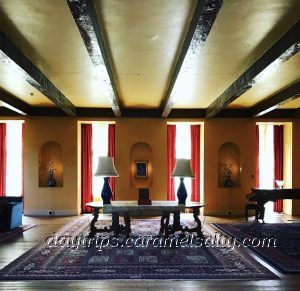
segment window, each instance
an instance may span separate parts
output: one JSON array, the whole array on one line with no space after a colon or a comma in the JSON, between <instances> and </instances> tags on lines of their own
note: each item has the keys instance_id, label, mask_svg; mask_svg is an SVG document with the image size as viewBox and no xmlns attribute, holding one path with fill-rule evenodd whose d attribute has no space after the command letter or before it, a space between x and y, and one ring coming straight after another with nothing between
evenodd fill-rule
<instances>
[{"instance_id":1,"label":"window","mask_svg":"<svg viewBox=\"0 0 300 291\"><path fill-rule=\"evenodd\" d=\"M287 145L285 149L285 140L291 140L291 132L289 123L279 124L281 123L259 123L258 126L258 148L259 152L258 159L259 181L258 186L261 188L271 189L277 186L276 180L283 180L286 188L290 182L287 176L289 169L289 165L291 165L291 153ZM272 212L272 208L276 212L282 213L283 209L283 200L277 200L272 207L272 203L270 202L266 204L266 212Z\"/></svg>"},{"instance_id":2,"label":"window","mask_svg":"<svg viewBox=\"0 0 300 291\"><path fill-rule=\"evenodd\" d=\"M86 203L93 201L101 201L101 193L103 186L103 177L93 176L97 169L99 156L106 156L115 157L115 124L108 122L99 122L91 122L87 123L83 122L79 122L81 129L81 178L82 176L81 185L81 200L82 212L91 212L90 208L86 206ZM114 178L110 178L110 185L114 195L115 182Z\"/></svg>"},{"instance_id":3,"label":"window","mask_svg":"<svg viewBox=\"0 0 300 291\"><path fill-rule=\"evenodd\" d=\"M176 140L175 144L176 148L176 159L182 158L183 159L191 159L191 133L190 124L188 123L177 123L176 126ZM188 194L187 201L190 201L191 191L191 178L186 178L184 179L184 183ZM175 193L176 193L180 183L180 178L176 176L175 181ZM175 194L176 199L177 201L177 197Z\"/></svg>"},{"instance_id":4,"label":"window","mask_svg":"<svg viewBox=\"0 0 300 291\"><path fill-rule=\"evenodd\" d=\"M97 168L98 162L98 157L101 156L107 156L108 152L108 124L106 123L93 123L92 126L92 130L93 134L92 139L92 146L93 156L92 163L93 163L92 167L93 171L92 182L92 187L93 197L94 201L98 201L101 200L101 193L103 186L104 181L103 177L95 176L94 175L95 172Z\"/></svg>"},{"instance_id":5,"label":"window","mask_svg":"<svg viewBox=\"0 0 300 291\"><path fill-rule=\"evenodd\" d=\"M23 121L7 121L6 124L6 192L6 196L21 196L23 191L23 159L22 155L23 151L23 144L22 135L23 125Z\"/></svg>"},{"instance_id":6,"label":"window","mask_svg":"<svg viewBox=\"0 0 300 291\"><path fill-rule=\"evenodd\" d=\"M274 126L271 124L260 124L259 127L259 188L270 189L274 188Z\"/></svg>"},{"instance_id":7,"label":"window","mask_svg":"<svg viewBox=\"0 0 300 291\"><path fill-rule=\"evenodd\" d=\"M191 164L191 168L195 176L194 180L187 177L183 180L188 194L187 201L192 201L197 202L201 201L201 194L203 185L200 178L201 177L200 170L203 166L200 158L201 150L203 150L203 145L201 148L201 124L199 123L178 122L168 124L167 129L167 198L169 201L173 201L177 199L176 193L180 183L180 178L173 179L171 175L174 169L176 159L189 159Z\"/></svg>"}]
</instances>

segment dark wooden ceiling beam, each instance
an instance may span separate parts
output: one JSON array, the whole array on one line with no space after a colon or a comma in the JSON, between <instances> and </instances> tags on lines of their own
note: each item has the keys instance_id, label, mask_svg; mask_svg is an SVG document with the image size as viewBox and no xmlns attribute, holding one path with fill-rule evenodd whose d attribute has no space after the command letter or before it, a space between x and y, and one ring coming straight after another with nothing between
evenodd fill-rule
<instances>
[{"instance_id":1,"label":"dark wooden ceiling beam","mask_svg":"<svg viewBox=\"0 0 300 291\"><path fill-rule=\"evenodd\" d=\"M125 117L140 118L160 118L161 116L161 110L159 109L127 109L122 111L123 115L121 116Z\"/></svg>"},{"instance_id":2,"label":"dark wooden ceiling beam","mask_svg":"<svg viewBox=\"0 0 300 291\"><path fill-rule=\"evenodd\" d=\"M32 107L32 108L30 116L45 116L62 117L67 116L66 113L59 108L57 107ZM76 117L78 117L77 110L76 108Z\"/></svg>"},{"instance_id":3,"label":"dark wooden ceiling beam","mask_svg":"<svg viewBox=\"0 0 300 291\"><path fill-rule=\"evenodd\" d=\"M18 113L22 115L30 115L32 107L28 104L22 100L15 97L9 94L2 90L0 90L0 101L2 101L3 102L5 107Z\"/></svg>"},{"instance_id":4,"label":"dark wooden ceiling beam","mask_svg":"<svg viewBox=\"0 0 300 291\"><path fill-rule=\"evenodd\" d=\"M252 118L252 113L250 109L224 109L216 115L215 114L215 118ZM260 117L260 118L267 119L281 119L294 118L295 116L295 110L293 109L276 109L272 111Z\"/></svg>"},{"instance_id":5,"label":"dark wooden ceiling beam","mask_svg":"<svg viewBox=\"0 0 300 291\"><path fill-rule=\"evenodd\" d=\"M89 108L77 107L77 118L104 118L113 119L116 117L111 108ZM173 109L168 117L170 119L177 119L188 120L193 119L202 120L206 120L205 114L206 110L204 109ZM122 117L131 118L162 118L160 109L127 109L121 112L123 113ZM262 119L291 119L296 117L300 117L300 109L276 109L260 117ZM57 107L32 107L31 110L30 116L42 116L63 117L68 115ZM247 109L225 109L214 117L217 118L251 118L251 110ZM0 116L20 116L20 114L16 112L0 106Z\"/></svg>"},{"instance_id":6,"label":"dark wooden ceiling beam","mask_svg":"<svg viewBox=\"0 0 300 291\"><path fill-rule=\"evenodd\" d=\"M298 108L294 110L295 112L294 118L295 117L296 118L300 118L300 108Z\"/></svg>"},{"instance_id":7,"label":"dark wooden ceiling beam","mask_svg":"<svg viewBox=\"0 0 300 291\"><path fill-rule=\"evenodd\" d=\"M173 109L168 116L168 118L205 118L205 109Z\"/></svg>"},{"instance_id":8,"label":"dark wooden ceiling beam","mask_svg":"<svg viewBox=\"0 0 300 291\"><path fill-rule=\"evenodd\" d=\"M63 93L58 90L55 86L25 55L15 46L13 42L8 39L6 35L2 32L0 32L0 62L6 65L23 79L25 80L49 99L70 116L76 116L76 111L75 106L69 101Z\"/></svg>"},{"instance_id":9,"label":"dark wooden ceiling beam","mask_svg":"<svg viewBox=\"0 0 300 291\"><path fill-rule=\"evenodd\" d=\"M292 119L296 117L296 110L294 109L276 109L258 118L263 119L267 119L265 120L272 119L280 119L278 120L287 119Z\"/></svg>"},{"instance_id":10,"label":"dark wooden ceiling beam","mask_svg":"<svg viewBox=\"0 0 300 291\"><path fill-rule=\"evenodd\" d=\"M300 95L300 81L298 81L279 92L275 94L269 98L259 103L251 108L251 112L253 117L259 117L269 112L274 110L287 103L299 97Z\"/></svg>"},{"instance_id":11,"label":"dark wooden ceiling beam","mask_svg":"<svg viewBox=\"0 0 300 291\"><path fill-rule=\"evenodd\" d=\"M233 83L213 102L208 106L206 116L207 118L213 117L240 96L250 89L255 86L264 73L265 70L270 68L275 67L286 61L296 54L300 49L300 21L298 20L278 41L274 43L270 49L269 49L255 62Z\"/></svg>"},{"instance_id":12,"label":"dark wooden ceiling beam","mask_svg":"<svg viewBox=\"0 0 300 291\"><path fill-rule=\"evenodd\" d=\"M174 105L175 101L174 94L172 96L172 92L181 69L184 62L187 64L193 62L194 58L199 56L201 50L204 45L217 16L221 7L223 3L223 0L198 0L195 8L193 16L191 21L179 55L171 77L169 85L165 96L163 100L161 105L162 117L168 117Z\"/></svg>"},{"instance_id":13,"label":"dark wooden ceiling beam","mask_svg":"<svg viewBox=\"0 0 300 291\"><path fill-rule=\"evenodd\" d=\"M0 106L0 116L11 116L18 117L23 115L21 114L20 114L13 110L9 109L5 107Z\"/></svg>"},{"instance_id":14,"label":"dark wooden ceiling beam","mask_svg":"<svg viewBox=\"0 0 300 291\"><path fill-rule=\"evenodd\" d=\"M70 10L77 26L80 32L82 38L93 64L97 67L101 67L102 66L106 67L107 73L108 75L105 81L108 87L108 97L110 101L112 109L116 117L120 117L122 115L120 107L120 102L117 91L112 68L109 58L109 53L106 47L103 34L98 20L94 2L93 0L67 0Z\"/></svg>"},{"instance_id":15,"label":"dark wooden ceiling beam","mask_svg":"<svg viewBox=\"0 0 300 291\"><path fill-rule=\"evenodd\" d=\"M223 110L216 115L215 118L247 118L251 117L251 112L247 109L227 109ZM206 119L206 114L205 117Z\"/></svg>"},{"instance_id":16,"label":"dark wooden ceiling beam","mask_svg":"<svg viewBox=\"0 0 300 291\"><path fill-rule=\"evenodd\" d=\"M103 118L101 117L107 118L111 118L116 116L111 108L94 108L78 107L77 109L77 113L78 117L98 117Z\"/></svg>"}]
</instances>

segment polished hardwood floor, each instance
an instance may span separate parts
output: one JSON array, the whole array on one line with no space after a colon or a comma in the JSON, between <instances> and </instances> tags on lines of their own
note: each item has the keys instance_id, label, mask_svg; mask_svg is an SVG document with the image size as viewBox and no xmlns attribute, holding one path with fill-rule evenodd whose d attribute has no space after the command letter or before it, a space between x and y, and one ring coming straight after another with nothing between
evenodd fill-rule
<instances>
[{"instance_id":1,"label":"polished hardwood floor","mask_svg":"<svg viewBox=\"0 0 300 291\"><path fill-rule=\"evenodd\" d=\"M207 280L195 281L173 280L130 280L86 281L13 281L0 282L0 290L100 290L104 291L121 290L154 290L158 291L171 290L175 291L184 290L230 290L300 290L300 274L290 275L283 275L277 272L265 263L261 261L264 265L268 267L278 275L281 279L275 280L245 281L246 280ZM52 217L46 218L28 217L24 216L23 223L36 224L36 226L9 240L0 243L0 269L1 269L51 234L61 227L76 217ZM300 222L300 217L293 217L285 215L272 215L266 218L266 222L281 222L285 223L296 222ZM218 217L206 217L205 223L214 222L242 222L244 218L238 217L228 217L224 218ZM251 253L252 256L256 256Z\"/></svg>"}]
</instances>

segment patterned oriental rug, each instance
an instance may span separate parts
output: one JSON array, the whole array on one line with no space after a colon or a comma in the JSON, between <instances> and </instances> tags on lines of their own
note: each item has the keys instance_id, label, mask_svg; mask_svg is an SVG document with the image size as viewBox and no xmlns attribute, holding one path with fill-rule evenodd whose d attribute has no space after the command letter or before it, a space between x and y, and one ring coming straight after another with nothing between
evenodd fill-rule
<instances>
[{"instance_id":1,"label":"patterned oriental rug","mask_svg":"<svg viewBox=\"0 0 300 291\"><path fill-rule=\"evenodd\" d=\"M128 240L124 236L114 237L103 234L92 241L87 238L91 216L85 216L65 226L56 233L50 236L43 242L27 252L0 271L0 280L71 280L94 279L183 279L187 280L194 279L243 279L247 280L268 279L279 278L251 257L245 249L235 249L227 246L223 247L202 246L192 235L180 236L173 236L171 241L157 236L160 225L160 219L132 219L132 235ZM217 233L209 226L204 226L204 234L207 238L212 237ZM192 225L193 221L184 221L182 223ZM109 221L103 221L108 225Z\"/></svg>"},{"instance_id":2,"label":"patterned oriental rug","mask_svg":"<svg viewBox=\"0 0 300 291\"><path fill-rule=\"evenodd\" d=\"M247 241L252 238L266 237L276 239L276 247L269 248L261 245L257 245L257 241L253 246L249 246L254 252L281 272L286 273L300 273L300 223L268 223L264 224L258 223L253 223L249 224L243 223L245 224L213 224L218 228L227 234L236 237L240 242L247 237Z\"/></svg>"}]
</instances>

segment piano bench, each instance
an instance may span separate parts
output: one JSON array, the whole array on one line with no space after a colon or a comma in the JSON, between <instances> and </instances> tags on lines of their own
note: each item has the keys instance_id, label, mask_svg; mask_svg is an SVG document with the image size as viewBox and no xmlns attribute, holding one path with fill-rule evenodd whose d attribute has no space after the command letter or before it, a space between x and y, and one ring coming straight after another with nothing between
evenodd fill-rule
<instances>
[{"instance_id":1,"label":"piano bench","mask_svg":"<svg viewBox=\"0 0 300 291\"><path fill-rule=\"evenodd\" d=\"M255 210L255 220L258 221L258 208L256 203L247 203L245 206L245 221L248 222L248 211L251 210Z\"/></svg>"}]
</instances>

